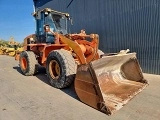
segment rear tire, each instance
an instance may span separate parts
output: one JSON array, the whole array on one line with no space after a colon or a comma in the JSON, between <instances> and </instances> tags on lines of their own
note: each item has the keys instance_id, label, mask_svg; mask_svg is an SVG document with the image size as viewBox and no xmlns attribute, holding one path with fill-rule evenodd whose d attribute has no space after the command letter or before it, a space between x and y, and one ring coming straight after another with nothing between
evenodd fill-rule
<instances>
[{"instance_id":1,"label":"rear tire","mask_svg":"<svg viewBox=\"0 0 160 120\"><path fill-rule=\"evenodd\" d=\"M50 52L47 58L46 67L46 71L49 78L49 81L52 86L58 88L64 88L69 86L75 78L75 77L77 66L74 59L70 53L67 51L62 49L60 50L55 50Z\"/></svg>"},{"instance_id":2,"label":"rear tire","mask_svg":"<svg viewBox=\"0 0 160 120\"><path fill-rule=\"evenodd\" d=\"M38 69L38 63L36 59L35 54L31 51L24 51L20 53L20 57L19 62L22 73L27 76L31 76L37 73Z\"/></svg>"}]
</instances>

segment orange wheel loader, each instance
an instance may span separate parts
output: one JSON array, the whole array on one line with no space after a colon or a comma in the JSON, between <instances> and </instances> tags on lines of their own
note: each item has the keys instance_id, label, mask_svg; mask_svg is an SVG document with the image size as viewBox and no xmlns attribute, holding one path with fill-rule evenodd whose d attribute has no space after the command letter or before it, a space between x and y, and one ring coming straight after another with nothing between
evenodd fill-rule
<instances>
[{"instance_id":1,"label":"orange wheel loader","mask_svg":"<svg viewBox=\"0 0 160 120\"><path fill-rule=\"evenodd\" d=\"M136 57L136 53L132 53L122 52L114 54L103 54L98 48L99 42L99 38L97 34L86 35L74 34L67 34L67 22L70 18L68 13L64 13L49 9L50 8L46 8L38 11L33 14L36 20L36 34L30 35L24 39L24 51L16 55L16 60L19 60L21 70L24 75L28 76L36 74L38 69L38 65L44 66L51 85L56 88L63 88L67 87L74 81L75 90L77 94L81 101L90 106L100 111L110 115L121 108L130 100L137 94L143 90L148 84L146 80L144 79L141 68ZM52 31L51 33L44 31L44 25L49 26ZM54 39L58 39L59 43L56 43Z\"/></svg>"}]
</instances>

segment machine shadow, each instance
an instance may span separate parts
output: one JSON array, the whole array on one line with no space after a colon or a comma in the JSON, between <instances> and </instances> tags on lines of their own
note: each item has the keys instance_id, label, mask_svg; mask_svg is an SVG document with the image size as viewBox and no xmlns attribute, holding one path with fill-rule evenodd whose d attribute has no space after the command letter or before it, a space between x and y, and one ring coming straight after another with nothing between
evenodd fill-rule
<instances>
[{"instance_id":1,"label":"machine shadow","mask_svg":"<svg viewBox=\"0 0 160 120\"><path fill-rule=\"evenodd\" d=\"M22 74L20 67L16 66L15 66L12 68L18 71L16 72L20 72L18 73Z\"/></svg>"},{"instance_id":2,"label":"machine shadow","mask_svg":"<svg viewBox=\"0 0 160 120\"><path fill-rule=\"evenodd\" d=\"M35 76L36 77L40 80L46 84L49 84L47 85L51 86L49 82L49 79L46 74L46 69L44 67L40 66L39 65L38 72ZM74 81L69 87L61 89L60 90L73 98L79 101L80 101L75 91L74 86ZM16 70L21 74L22 74L21 70L19 66L15 66L12 68Z\"/></svg>"},{"instance_id":3,"label":"machine shadow","mask_svg":"<svg viewBox=\"0 0 160 120\"><path fill-rule=\"evenodd\" d=\"M47 77L46 70L45 68L40 66L38 70L38 72L35 76L40 80L45 83L51 86L49 82L49 78ZM70 86L66 88L60 89L61 91L67 94L73 98L77 99L78 101L79 99L77 95L74 88L74 81Z\"/></svg>"}]
</instances>

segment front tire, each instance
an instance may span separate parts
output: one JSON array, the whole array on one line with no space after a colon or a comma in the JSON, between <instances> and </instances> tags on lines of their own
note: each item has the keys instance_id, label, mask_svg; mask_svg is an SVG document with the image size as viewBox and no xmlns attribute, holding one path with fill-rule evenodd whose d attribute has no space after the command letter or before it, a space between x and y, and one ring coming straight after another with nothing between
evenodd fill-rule
<instances>
[{"instance_id":1,"label":"front tire","mask_svg":"<svg viewBox=\"0 0 160 120\"><path fill-rule=\"evenodd\" d=\"M50 52L47 58L46 67L46 71L49 78L49 81L52 86L58 88L64 88L69 86L75 78L75 77L77 66L74 59L70 53L67 51L62 49L60 50L55 50Z\"/></svg>"},{"instance_id":2,"label":"front tire","mask_svg":"<svg viewBox=\"0 0 160 120\"><path fill-rule=\"evenodd\" d=\"M38 63L36 59L35 54L31 51L24 51L20 53L20 57L19 62L22 73L27 76L31 76L37 73L38 69Z\"/></svg>"}]
</instances>

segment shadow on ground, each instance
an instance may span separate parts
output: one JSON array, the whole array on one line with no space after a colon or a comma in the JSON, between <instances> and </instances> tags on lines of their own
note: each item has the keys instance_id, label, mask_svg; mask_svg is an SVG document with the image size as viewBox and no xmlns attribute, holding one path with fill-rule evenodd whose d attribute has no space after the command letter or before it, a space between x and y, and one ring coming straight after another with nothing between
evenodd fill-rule
<instances>
[{"instance_id":1,"label":"shadow on ground","mask_svg":"<svg viewBox=\"0 0 160 120\"><path fill-rule=\"evenodd\" d=\"M40 66L39 65L38 72L35 76L36 77L40 80L46 84L50 85L49 80L47 79L49 79L46 74L46 69L44 67ZM74 87L74 83L73 83L67 88L60 89L61 91L76 99L76 100L80 100L79 99L75 91ZM18 73L22 74L20 67L16 66L15 66L12 68L18 71L16 72L20 72Z\"/></svg>"},{"instance_id":2,"label":"shadow on ground","mask_svg":"<svg viewBox=\"0 0 160 120\"><path fill-rule=\"evenodd\" d=\"M15 66L12 68L18 71L16 72L20 72L18 73L22 74L22 72L20 68L21 67Z\"/></svg>"}]
</instances>

